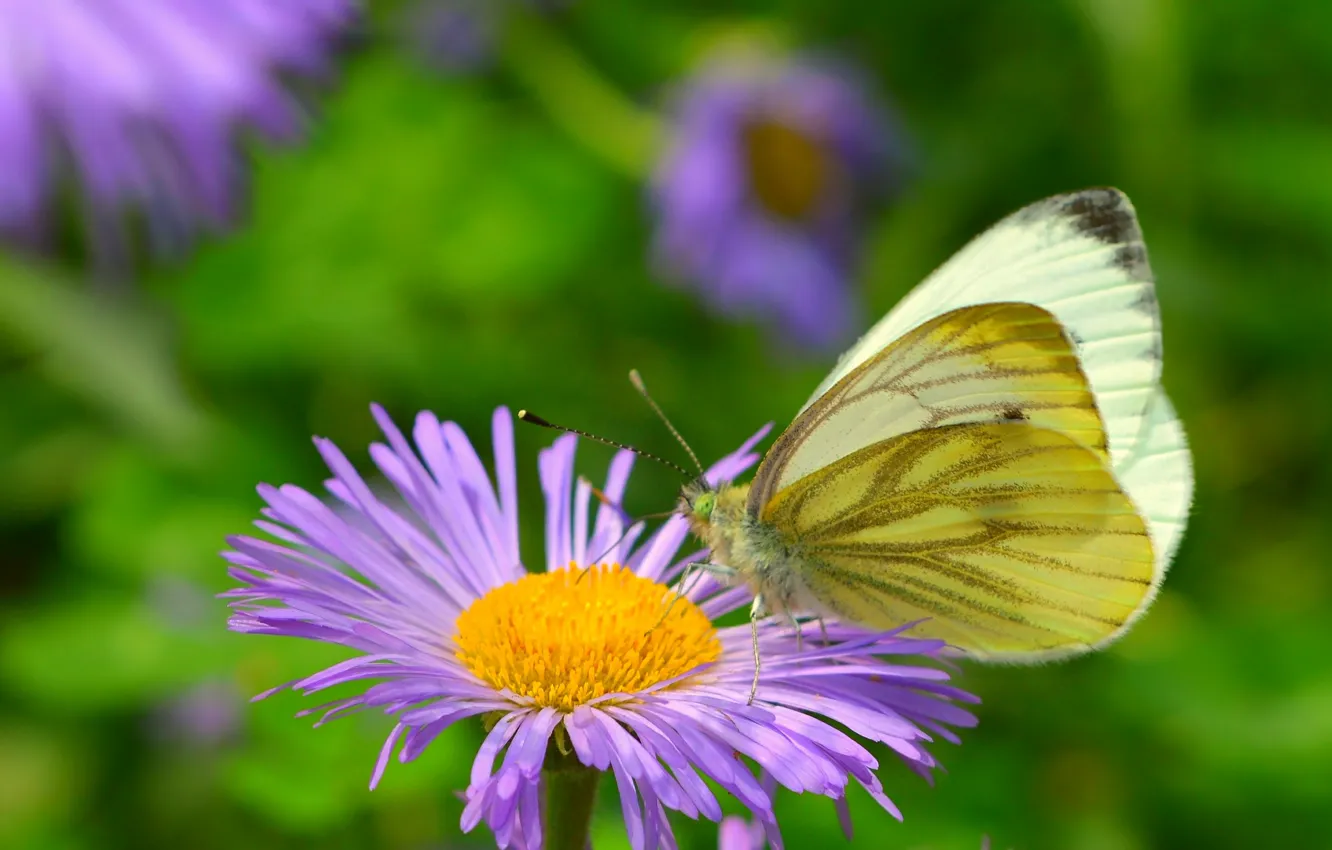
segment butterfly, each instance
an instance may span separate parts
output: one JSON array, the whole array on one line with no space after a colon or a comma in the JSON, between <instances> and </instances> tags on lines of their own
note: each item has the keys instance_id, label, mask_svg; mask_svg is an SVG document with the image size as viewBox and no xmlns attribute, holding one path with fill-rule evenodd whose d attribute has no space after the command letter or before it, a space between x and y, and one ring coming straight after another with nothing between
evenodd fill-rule
<instances>
[{"instance_id":1,"label":"butterfly","mask_svg":"<svg viewBox=\"0 0 1332 850\"><path fill-rule=\"evenodd\" d=\"M1120 638L1153 602L1183 533L1193 493L1191 460L1182 426L1160 385L1162 354L1160 320L1152 275L1134 210L1127 197L1115 189L1093 189L1045 199L1021 209L976 238L921 283L847 352L766 454L750 483L713 487L701 481L686 485L677 508L711 552L705 569L751 589L756 664L753 697L759 682L757 622L767 614L786 618L799 630L799 615L831 618L866 629L891 629L915 622L914 635L941 639L965 655L990 662L1032 663L1090 652Z\"/></svg>"}]
</instances>

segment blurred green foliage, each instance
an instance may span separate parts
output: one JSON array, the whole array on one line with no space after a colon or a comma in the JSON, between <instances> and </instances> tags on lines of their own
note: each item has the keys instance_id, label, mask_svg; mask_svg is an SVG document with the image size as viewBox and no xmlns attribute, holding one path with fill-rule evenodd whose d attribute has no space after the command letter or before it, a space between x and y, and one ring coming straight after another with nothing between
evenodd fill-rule
<instances>
[{"instance_id":1,"label":"blurred green foliage","mask_svg":"<svg viewBox=\"0 0 1332 850\"><path fill-rule=\"evenodd\" d=\"M318 486L323 474L308 435L331 436L360 462L375 432L366 405L380 400L402 423L422 407L459 422L485 447L492 408L507 403L671 454L676 449L624 378L636 366L702 455L718 457L767 420L787 421L828 363L798 363L767 345L758 329L721 324L650 273L642 185L573 132L560 77L534 82L532 54L502 56L489 76L447 80L422 71L386 38L351 54L304 150L256 155L253 208L245 227L110 302L72 283L76 270L0 260L0 847L22 848L438 848L488 845L488 835L458 836L456 820L478 729L457 728L370 794L365 788L387 721L349 718L315 730L291 715L310 703L287 694L250 707L242 698L341 658L332 647L227 634L216 593L229 587L217 550L257 514L257 481ZM907 816L900 826L862 794L853 795L857 848L974 848L987 833L996 847L1125 850L1160 847L1332 847L1332 523L1332 116L1332 6L1320 1L1099 0L887 3L608 4L582 0L547 25L546 38L645 106L717 35L735 29L843 52L870 68L911 135L917 173L905 198L878 218L861 278L870 312L879 314L968 237L1013 208L1051 193L1100 183L1121 186L1137 203L1159 279L1168 355L1164 380L1191 434L1200 484L1190 531L1157 606L1122 644L1095 658L1033 669L962 669L960 681L985 700L963 746L935 748L948 770L931 787L890 763L883 780ZM207 681L234 691L237 726L208 739L180 729L171 706ZM778 804L789 848L841 842L830 802L785 795ZM547 434L519 431L526 558L541 558L535 452ZM665 508L677 484L668 472L641 467L628 498L631 511ZM610 787L597 820L598 849L625 845ZM683 847L714 847L714 826L679 822ZM610 452L584 446L584 468L597 476ZM373 7L372 33L392 10Z\"/></svg>"}]
</instances>

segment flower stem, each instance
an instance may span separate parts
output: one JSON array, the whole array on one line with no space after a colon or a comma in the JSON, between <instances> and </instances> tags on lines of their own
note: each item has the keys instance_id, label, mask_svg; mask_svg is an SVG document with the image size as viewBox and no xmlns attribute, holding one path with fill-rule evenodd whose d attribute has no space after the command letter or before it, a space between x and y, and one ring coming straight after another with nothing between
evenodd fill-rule
<instances>
[{"instance_id":1,"label":"flower stem","mask_svg":"<svg viewBox=\"0 0 1332 850\"><path fill-rule=\"evenodd\" d=\"M511 75L530 91L554 121L587 149L630 178L639 181L650 172L663 132L659 118L650 110L639 107L603 78L536 15L514 10L505 21L501 60Z\"/></svg>"},{"instance_id":2,"label":"flower stem","mask_svg":"<svg viewBox=\"0 0 1332 850\"><path fill-rule=\"evenodd\" d=\"M590 829L600 772L577 763L576 759L560 759L565 763L553 768L548 760L545 771L546 801L545 822L546 850L585 850L590 847Z\"/></svg>"}]
</instances>

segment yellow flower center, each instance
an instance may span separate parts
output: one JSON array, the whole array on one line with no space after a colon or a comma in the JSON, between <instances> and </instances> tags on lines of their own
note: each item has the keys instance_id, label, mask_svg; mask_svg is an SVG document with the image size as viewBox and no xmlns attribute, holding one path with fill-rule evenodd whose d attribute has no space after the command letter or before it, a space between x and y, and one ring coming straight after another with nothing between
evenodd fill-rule
<instances>
[{"instance_id":1,"label":"yellow flower center","mask_svg":"<svg viewBox=\"0 0 1332 850\"><path fill-rule=\"evenodd\" d=\"M609 693L634 693L720 658L721 648L711 621L694 603L618 564L602 564L583 570L577 568L530 575L496 588L470 605L457 619L457 656L470 671L494 687L533 698L538 705L567 711Z\"/></svg>"},{"instance_id":2,"label":"yellow flower center","mask_svg":"<svg viewBox=\"0 0 1332 850\"><path fill-rule=\"evenodd\" d=\"M751 186L760 203L771 213L781 218L799 220L811 213L829 181L829 162L816 140L787 125L770 120L758 120L749 124L744 131L744 142Z\"/></svg>"}]
</instances>

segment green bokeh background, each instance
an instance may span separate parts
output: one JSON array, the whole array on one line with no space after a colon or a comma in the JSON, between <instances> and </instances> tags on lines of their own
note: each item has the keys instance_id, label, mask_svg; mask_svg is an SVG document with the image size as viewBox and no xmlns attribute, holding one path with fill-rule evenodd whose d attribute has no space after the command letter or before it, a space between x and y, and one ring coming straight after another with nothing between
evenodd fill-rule
<instances>
[{"instance_id":1,"label":"green bokeh background","mask_svg":"<svg viewBox=\"0 0 1332 850\"><path fill-rule=\"evenodd\" d=\"M1100 656L1033 669L964 667L959 681L983 698L980 727L935 750L947 767L933 788L891 763L882 779L907 816L900 825L857 792L855 847L882 848L1021 848L1332 847L1332 474L1332 112L1332 7L1321 0L963 2L609 3L581 0L552 22L521 21L492 72L453 80L427 73L382 37L349 54L301 149L255 153L250 211L242 227L175 264L151 267L133 288L104 293L80 283L73 262L41 268L0 255L0 745L0 846L19 848L427 848L492 846L488 835L458 836L459 800L480 729L459 726L411 766L392 765L379 790L365 788L388 721L362 716L313 730L291 715L312 702L287 694L253 706L244 697L342 658L333 647L228 634L216 593L229 587L217 550L257 514L257 481L318 486L324 474L308 436L331 436L361 465L375 432L366 405L379 400L403 423L424 407L461 423L488 452L490 412L506 403L668 453L677 451L624 378L636 366L701 454L716 458L768 420L785 424L830 363L776 354L760 329L719 321L649 270L642 181L633 178L635 131L575 70L586 68L645 107L713 41L737 30L798 46L833 47L863 63L899 112L916 152L916 176L905 196L875 218L860 280L867 313L877 316L971 235L1010 210L1048 194L1089 185L1117 184L1136 201L1159 282L1167 354L1164 380L1192 437L1199 490L1189 530L1160 600L1128 638ZM202 683L231 698L238 727L221 743L190 743L163 721L165 706ZM789 847L842 846L831 803L784 793L777 804ZM526 561L540 564L540 500L534 460L546 432L518 431ZM669 472L641 465L627 503L634 512L668 507L677 483ZM606 788L596 821L597 850L625 846L614 792ZM678 820L682 847L715 847L715 827ZM585 445L579 462L596 478L611 452ZM371 31L386 31L389 9L373 6Z\"/></svg>"}]
</instances>

